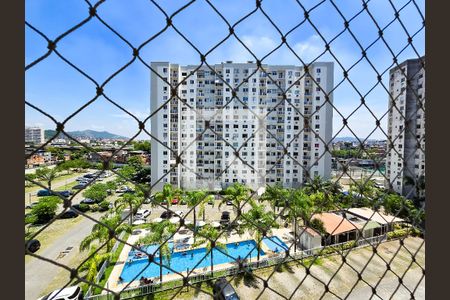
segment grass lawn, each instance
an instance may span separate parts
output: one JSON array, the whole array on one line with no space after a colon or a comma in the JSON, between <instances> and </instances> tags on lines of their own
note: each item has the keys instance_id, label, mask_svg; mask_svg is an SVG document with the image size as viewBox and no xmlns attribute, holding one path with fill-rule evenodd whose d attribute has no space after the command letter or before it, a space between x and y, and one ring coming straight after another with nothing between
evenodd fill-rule
<instances>
[{"instance_id":1,"label":"grass lawn","mask_svg":"<svg viewBox=\"0 0 450 300\"><path fill-rule=\"evenodd\" d=\"M49 246L53 244L53 242L61 236L67 231L82 220L82 217L76 217L78 218L66 219L58 219L49 226L44 230L38 234L37 239L41 242L41 247L39 251L43 251L45 249ZM40 226L30 226L30 232L32 233L36 232L45 225ZM31 256L27 255L25 257L25 264L32 259L37 259Z\"/></svg>"},{"instance_id":2,"label":"grass lawn","mask_svg":"<svg viewBox=\"0 0 450 300\"><path fill-rule=\"evenodd\" d=\"M79 176L86 173L87 172L72 172L69 174L65 174L66 172L62 172L64 173L64 175L59 176L54 180L52 181L52 185L56 183L56 184L62 182L62 181L71 179ZM41 187L33 184L34 185L25 188L25 193L33 192L37 191L41 189ZM42 184L46 186L48 184L44 181L38 181Z\"/></svg>"}]
</instances>

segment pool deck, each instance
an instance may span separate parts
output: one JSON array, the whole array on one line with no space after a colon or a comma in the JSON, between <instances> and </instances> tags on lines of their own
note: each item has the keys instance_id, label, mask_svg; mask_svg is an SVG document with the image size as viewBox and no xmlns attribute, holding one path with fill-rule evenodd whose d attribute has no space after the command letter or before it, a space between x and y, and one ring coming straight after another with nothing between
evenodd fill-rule
<instances>
[{"instance_id":1,"label":"pool deck","mask_svg":"<svg viewBox=\"0 0 450 300\"><path fill-rule=\"evenodd\" d=\"M118 292L125 288L139 287L140 283L138 279L130 283L119 283L119 278L127 261L129 253L132 247L127 244L135 244L139 238L148 233L145 229L138 235L132 235L128 238L127 243L123 248L115 265L108 279L107 284L108 288L113 291ZM233 232L227 237L222 237L217 240L220 242L226 244L240 242L253 239L253 236L247 232L241 235L241 236ZM293 243L286 237L289 233L290 229L286 228L272 229L272 236L278 236L288 247ZM264 251L265 255L261 255L260 259L272 256L277 254L269 249L264 242L261 245L261 250ZM223 263L225 264L214 265L214 271L218 271L232 267L237 265L234 263ZM197 275L210 271L210 267L204 267L190 271L190 276ZM175 274L171 274L163 275L163 282L166 281L183 278L179 274ZM190 248L190 250L204 247L204 245L200 245L195 248ZM155 282L159 282L159 277L152 278ZM180 273L184 276L188 275L186 271ZM106 290L101 293L106 295Z\"/></svg>"}]
</instances>

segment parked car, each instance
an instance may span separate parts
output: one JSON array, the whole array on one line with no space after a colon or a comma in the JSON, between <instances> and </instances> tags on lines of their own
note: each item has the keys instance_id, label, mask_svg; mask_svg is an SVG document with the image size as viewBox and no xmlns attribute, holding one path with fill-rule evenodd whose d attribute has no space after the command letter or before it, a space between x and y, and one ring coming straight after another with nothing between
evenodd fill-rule
<instances>
[{"instance_id":1,"label":"parked car","mask_svg":"<svg viewBox=\"0 0 450 300\"><path fill-rule=\"evenodd\" d=\"M81 201L80 202L81 204L85 204L89 205L97 203L96 202L95 200L88 198L86 198Z\"/></svg>"},{"instance_id":2,"label":"parked car","mask_svg":"<svg viewBox=\"0 0 450 300\"><path fill-rule=\"evenodd\" d=\"M68 190L63 190L65 191L61 191L57 193L65 197L71 197L69 196L73 193L72 192Z\"/></svg>"},{"instance_id":3,"label":"parked car","mask_svg":"<svg viewBox=\"0 0 450 300\"><path fill-rule=\"evenodd\" d=\"M37 300L52 300L50 299L59 300L82 300L83 298L82 291L80 287L76 286L72 286L72 287L63 288L63 289L56 290L43 297L42 297Z\"/></svg>"},{"instance_id":4,"label":"parked car","mask_svg":"<svg viewBox=\"0 0 450 300\"><path fill-rule=\"evenodd\" d=\"M39 241L40 240L34 239L30 240L27 244L27 250L33 253L34 253L38 250L39 250L41 245Z\"/></svg>"},{"instance_id":5,"label":"parked car","mask_svg":"<svg viewBox=\"0 0 450 300\"><path fill-rule=\"evenodd\" d=\"M145 198L143 203L146 204L150 204L152 200L151 198Z\"/></svg>"},{"instance_id":6,"label":"parked car","mask_svg":"<svg viewBox=\"0 0 450 300\"><path fill-rule=\"evenodd\" d=\"M232 201L226 201L226 204L229 205L233 205Z\"/></svg>"},{"instance_id":7,"label":"parked car","mask_svg":"<svg viewBox=\"0 0 450 300\"><path fill-rule=\"evenodd\" d=\"M37 192L37 196L39 197L44 196L50 196L52 195L50 191L46 189L42 189L44 190L40 190Z\"/></svg>"},{"instance_id":8,"label":"parked car","mask_svg":"<svg viewBox=\"0 0 450 300\"><path fill-rule=\"evenodd\" d=\"M81 183L79 184L78 184L72 187L72 189L81 189L85 188L87 184Z\"/></svg>"},{"instance_id":9,"label":"parked car","mask_svg":"<svg viewBox=\"0 0 450 300\"><path fill-rule=\"evenodd\" d=\"M34 202L30 204L25 207L27 209L31 209L38 204L38 202Z\"/></svg>"},{"instance_id":10,"label":"parked car","mask_svg":"<svg viewBox=\"0 0 450 300\"><path fill-rule=\"evenodd\" d=\"M134 190L128 187L126 187L126 190L125 188L124 193L133 193L134 191Z\"/></svg>"},{"instance_id":11,"label":"parked car","mask_svg":"<svg viewBox=\"0 0 450 300\"><path fill-rule=\"evenodd\" d=\"M225 300L238 300L240 299L236 292L229 282L224 278L219 278L215 283L213 287L213 289L214 299Z\"/></svg>"},{"instance_id":12,"label":"parked car","mask_svg":"<svg viewBox=\"0 0 450 300\"><path fill-rule=\"evenodd\" d=\"M148 209L141 209L137 211L135 215L135 218L142 219L144 219L148 217L151 213L152 212Z\"/></svg>"},{"instance_id":13,"label":"parked car","mask_svg":"<svg viewBox=\"0 0 450 300\"><path fill-rule=\"evenodd\" d=\"M58 217L61 219L65 219L78 217L78 213L71 209L68 210Z\"/></svg>"},{"instance_id":14,"label":"parked car","mask_svg":"<svg viewBox=\"0 0 450 300\"><path fill-rule=\"evenodd\" d=\"M78 210L82 212L85 212L89 210L89 207L82 205L84 206L80 206L80 204L73 204L71 207Z\"/></svg>"},{"instance_id":15,"label":"parked car","mask_svg":"<svg viewBox=\"0 0 450 300\"><path fill-rule=\"evenodd\" d=\"M179 200L176 198L175 198L171 200L171 204L175 205L179 203Z\"/></svg>"},{"instance_id":16,"label":"parked car","mask_svg":"<svg viewBox=\"0 0 450 300\"><path fill-rule=\"evenodd\" d=\"M225 226L228 225L229 225L230 221L230 213L227 211L226 211L222 212L222 213L220 221L220 224Z\"/></svg>"},{"instance_id":17,"label":"parked car","mask_svg":"<svg viewBox=\"0 0 450 300\"><path fill-rule=\"evenodd\" d=\"M174 214L173 212L169 210L170 211L164 211L160 216L160 218L164 219L168 219L172 218Z\"/></svg>"},{"instance_id":18,"label":"parked car","mask_svg":"<svg viewBox=\"0 0 450 300\"><path fill-rule=\"evenodd\" d=\"M123 186L117 189L116 190L117 193L119 193L132 192L133 190L127 186Z\"/></svg>"},{"instance_id":19,"label":"parked car","mask_svg":"<svg viewBox=\"0 0 450 300\"><path fill-rule=\"evenodd\" d=\"M86 174L82 177L87 178L94 178L95 177L94 174Z\"/></svg>"}]
</instances>

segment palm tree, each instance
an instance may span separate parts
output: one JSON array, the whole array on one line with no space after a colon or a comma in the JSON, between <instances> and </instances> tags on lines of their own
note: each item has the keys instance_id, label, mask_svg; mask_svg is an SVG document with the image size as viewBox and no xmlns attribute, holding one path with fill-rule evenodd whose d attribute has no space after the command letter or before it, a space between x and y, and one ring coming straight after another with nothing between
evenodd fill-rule
<instances>
[{"instance_id":1,"label":"palm tree","mask_svg":"<svg viewBox=\"0 0 450 300\"><path fill-rule=\"evenodd\" d=\"M111 253L107 252L108 253L98 253L98 252L92 256L91 255L97 250L93 249L92 250L90 254L90 258L81 265L79 270L80 272L87 271L86 275L85 275L84 279L90 282L94 282L96 275L97 277L98 268L102 262L103 263L106 260L111 258Z\"/></svg>"},{"instance_id":2,"label":"palm tree","mask_svg":"<svg viewBox=\"0 0 450 300\"><path fill-rule=\"evenodd\" d=\"M279 225L275 222L276 218L275 213L272 211L266 212L264 206L260 204L256 204L252 199L250 202L251 208L248 212L243 215L244 222L243 227L249 230L253 236L257 246L257 261L259 266L261 243L264 237L263 231L266 235L271 233L273 228Z\"/></svg>"},{"instance_id":3,"label":"palm tree","mask_svg":"<svg viewBox=\"0 0 450 300\"><path fill-rule=\"evenodd\" d=\"M286 208L288 212L288 218L293 222L294 230L294 253L297 248L297 227L298 219L301 218L306 226L308 224L313 212L315 208L312 199L301 189L296 189L291 191L289 198L289 206Z\"/></svg>"},{"instance_id":4,"label":"palm tree","mask_svg":"<svg viewBox=\"0 0 450 300\"><path fill-rule=\"evenodd\" d=\"M226 188L224 192L225 193L225 197L223 198L219 204L219 208L220 207L225 203L229 201L233 204L234 208L237 210L237 214L240 215L241 209L241 204L249 199L249 192L250 192L249 188L244 185L239 183L236 183Z\"/></svg>"},{"instance_id":5,"label":"palm tree","mask_svg":"<svg viewBox=\"0 0 450 300\"><path fill-rule=\"evenodd\" d=\"M289 192L288 190L284 188L281 184L278 183L272 186L267 186L265 191L261 196L258 201L264 202L268 202L272 209L272 211L279 210L280 203L281 204L285 204L288 198Z\"/></svg>"},{"instance_id":6,"label":"palm tree","mask_svg":"<svg viewBox=\"0 0 450 300\"><path fill-rule=\"evenodd\" d=\"M214 248L216 248L222 250L222 252L229 253L225 244L217 241L218 237L220 236L220 232L215 228L209 225L205 225L199 232L199 235L203 237L203 239L200 239L195 242L192 246L193 247L197 247L205 243L206 241L206 245L205 247L208 253L209 252L210 252L211 262L211 273L213 276L213 252Z\"/></svg>"},{"instance_id":7,"label":"palm tree","mask_svg":"<svg viewBox=\"0 0 450 300\"><path fill-rule=\"evenodd\" d=\"M100 220L101 223L96 223L93 227L91 233L82 240L79 247L80 251L84 251L89 249L91 245L95 240L101 243L107 242L107 247L106 249L108 253L112 249L114 239L110 238L110 227L117 235L123 231L131 233L131 227L127 224L123 224L120 215L114 215L112 216L103 216Z\"/></svg>"},{"instance_id":8,"label":"palm tree","mask_svg":"<svg viewBox=\"0 0 450 300\"><path fill-rule=\"evenodd\" d=\"M188 207L192 207L193 209L194 222L194 226L196 226L197 215L196 212L197 206L199 209L198 214L203 216L203 222L205 219L205 204L209 202L211 199L215 199L213 195L208 195L207 192L203 191L190 191L192 192L187 192L187 203Z\"/></svg>"},{"instance_id":9,"label":"palm tree","mask_svg":"<svg viewBox=\"0 0 450 300\"><path fill-rule=\"evenodd\" d=\"M317 192L324 192L328 190L330 185L330 183L329 181L325 181L319 176L315 176L313 179L306 183L304 189L307 194L313 194Z\"/></svg>"},{"instance_id":10,"label":"palm tree","mask_svg":"<svg viewBox=\"0 0 450 300\"><path fill-rule=\"evenodd\" d=\"M134 215L133 206L138 207L141 203L142 205L143 199L140 197L138 197L133 194L129 193L127 193L120 197L114 202L114 205L117 211L122 211L124 207L129 207L130 211L129 218L129 222L130 226L132 225L133 221L133 213Z\"/></svg>"},{"instance_id":11,"label":"palm tree","mask_svg":"<svg viewBox=\"0 0 450 300\"><path fill-rule=\"evenodd\" d=\"M166 202L167 210L168 210L172 200L174 199L174 192L173 188L171 184L165 184L163 187L162 191L160 192L155 193L155 197L156 203L161 204L162 204L165 202Z\"/></svg>"},{"instance_id":12,"label":"palm tree","mask_svg":"<svg viewBox=\"0 0 450 300\"><path fill-rule=\"evenodd\" d=\"M143 244L160 244L159 252L160 266L160 283L162 283L163 271L163 260L169 267L170 265L171 255L172 251L169 246L167 241L174 235L178 228L177 225L173 224L168 220L165 220L159 223L153 223L149 224L150 234L147 235L139 239L136 243ZM161 241L166 241L165 243L161 244Z\"/></svg>"},{"instance_id":13,"label":"palm tree","mask_svg":"<svg viewBox=\"0 0 450 300\"><path fill-rule=\"evenodd\" d=\"M373 203L374 205L374 201L378 199L380 195L380 191L375 185L375 181L372 179L367 180L363 178L353 183L350 187L350 191L352 194L356 194L362 199L362 203L361 204L365 206L372 206Z\"/></svg>"},{"instance_id":14,"label":"palm tree","mask_svg":"<svg viewBox=\"0 0 450 300\"><path fill-rule=\"evenodd\" d=\"M56 167L52 168L43 167L36 170L35 175L37 179L41 180L46 182L48 186L48 189L51 190L51 184L53 180L57 177L57 174L59 170L60 169Z\"/></svg>"}]
</instances>

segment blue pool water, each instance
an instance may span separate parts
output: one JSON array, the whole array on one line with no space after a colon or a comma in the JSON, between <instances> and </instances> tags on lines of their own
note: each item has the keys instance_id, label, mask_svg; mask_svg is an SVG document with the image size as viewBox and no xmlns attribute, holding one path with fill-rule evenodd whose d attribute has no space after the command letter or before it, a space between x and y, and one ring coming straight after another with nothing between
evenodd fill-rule
<instances>
[{"instance_id":1,"label":"blue pool water","mask_svg":"<svg viewBox=\"0 0 450 300\"><path fill-rule=\"evenodd\" d=\"M276 236L271 236L273 237L267 237L263 238L263 241L268 247L271 251L278 252L287 250L289 248L281 239Z\"/></svg>"},{"instance_id":2,"label":"blue pool water","mask_svg":"<svg viewBox=\"0 0 450 300\"><path fill-rule=\"evenodd\" d=\"M187 269L208 267L208 271L211 264L211 255L210 253L205 257L207 251L206 248L200 248L186 251L184 256L182 252L172 253L170 263L171 268L178 272L186 271ZM227 244L228 256L215 249L213 251L213 264L215 265L232 262L239 258L253 258L257 256L256 242L253 240L249 240L245 241L241 241L238 245L234 243ZM136 260L126 263L121 274L124 282L129 282L133 280L139 280L140 276L147 277L155 277L160 275L160 269L159 265L152 263L149 264L147 258ZM173 273L172 271L163 267L163 275ZM150 249L156 250L157 246L155 245L150 245ZM261 249L260 254L261 256L265 254ZM168 265L168 262L163 260L164 265ZM154 259L159 263L159 257ZM169 244L169 247L174 246ZM133 278L138 275L136 279ZM133 254L128 257L135 255Z\"/></svg>"}]
</instances>

